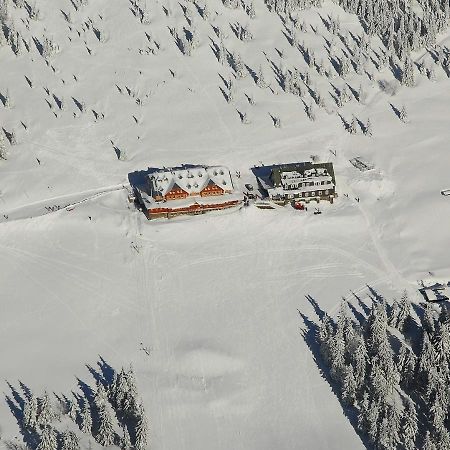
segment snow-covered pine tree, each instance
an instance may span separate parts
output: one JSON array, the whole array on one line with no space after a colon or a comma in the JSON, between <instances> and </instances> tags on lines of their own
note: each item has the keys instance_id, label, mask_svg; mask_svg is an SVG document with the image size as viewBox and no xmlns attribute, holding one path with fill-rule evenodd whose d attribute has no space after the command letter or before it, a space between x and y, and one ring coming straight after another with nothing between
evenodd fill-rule
<instances>
[{"instance_id":1,"label":"snow-covered pine tree","mask_svg":"<svg viewBox=\"0 0 450 450\"><path fill-rule=\"evenodd\" d=\"M350 134L357 134L357 124L355 116L353 116L350 124L349 129Z\"/></svg>"},{"instance_id":2,"label":"snow-covered pine tree","mask_svg":"<svg viewBox=\"0 0 450 450\"><path fill-rule=\"evenodd\" d=\"M387 417L389 421L390 431L390 441L392 445L388 448L397 448L402 442L400 435L402 423L403 412L398 402L394 400L392 404L389 406L388 411Z\"/></svg>"},{"instance_id":3,"label":"snow-covered pine tree","mask_svg":"<svg viewBox=\"0 0 450 450\"><path fill-rule=\"evenodd\" d=\"M435 330L435 323L434 312L432 306L428 303L426 303L424 309L424 313L421 319L422 327L429 335L433 334Z\"/></svg>"},{"instance_id":4,"label":"snow-covered pine tree","mask_svg":"<svg viewBox=\"0 0 450 450\"><path fill-rule=\"evenodd\" d=\"M45 425L42 432L40 439L40 441L36 449L37 450L57 450L57 441L56 434L54 430L51 426L47 425Z\"/></svg>"},{"instance_id":5,"label":"snow-covered pine tree","mask_svg":"<svg viewBox=\"0 0 450 450\"><path fill-rule=\"evenodd\" d=\"M364 339L361 336L357 335L355 342L355 346L354 351L350 354L354 368L354 376L357 387L358 392L362 392L365 386L365 380L367 368L367 364L368 356L366 347Z\"/></svg>"},{"instance_id":6,"label":"snow-covered pine tree","mask_svg":"<svg viewBox=\"0 0 450 450\"><path fill-rule=\"evenodd\" d=\"M24 406L23 415L22 426L27 429L35 429L37 424L37 416L38 406L37 401L33 394L31 394L29 399L26 400ZM0 146L0 157L1 155L1 144ZM1 141L1 136L0 139Z\"/></svg>"},{"instance_id":7,"label":"snow-covered pine tree","mask_svg":"<svg viewBox=\"0 0 450 450\"><path fill-rule=\"evenodd\" d=\"M404 85L410 87L414 86L415 81L414 80L414 73L413 64L411 59L408 55L405 59L402 71L401 82Z\"/></svg>"},{"instance_id":8,"label":"snow-covered pine tree","mask_svg":"<svg viewBox=\"0 0 450 450\"><path fill-rule=\"evenodd\" d=\"M323 317L317 333L317 339L319 343L322 356L328 364L330 356L329 350L330 351L329 347L330 341L333 336L333 325L330 317L326 313Z\"/></svg>"},{"instance_id":9,"label":"snow-covered pine tree","mask_svg":"<svg viewBox=\"0 0 450 450\"><path fill-rule=\"evenodd\" d=\"M435 432L436 436L435 440L436 442L436 448L439 449L445 449L445 450L450 448L450 436L448 430L444 427L438 430L440 431Z\"/></svg>"},{"instance_id":10,"label":"snow-covered pine tree","mask_svg":"<svg viewBox=\"0 0 450 450\"><path fill-rule=\"evenodd\" d=\"M9 13L9 0L0 0L0 23L3 24L8 20L10 16Z\"/></svg>"},{"instance_id":11,"label":"snow-covered pine tree","mask_svg":"<svg viewBox=\"0 0 450 450\"><path fill-rule=\"evenodd\" d=\"M135 428L135 444L134 446L136 450L143 450L146 448L148 439L148 424L144 409L141 403L138 408L138 413Z\"/></svg>"},{"instance_id":12,"label":"snow-covered pine tree","mask_svg":"<svg viewBox=\"0 0 450 450\"><path fill-rule=\"evenodd\" d=\"M123 404L123 408L126 414L131 415L135 414L135 410L137 405L137 388L135 380L134 371L132 367L130 367L129 371L126 373L127 391Z\"/></svg>"},{"instance_id":13,"label":"snow-covered pine tree","mask_svg":"<svg viewBox=\"0 0 450 450\"><path fill-rule=\"evenodd\" d=\"M379 427L376 441L377 445L377 449L384 450L392 450L396 448L396 447L393 441L393 437L391 431L390 417L384 416L381 421L381 423Z\"/></svg>"},{"instance_id":14,"label":"snow-covered pine tree","mask_svg":"<svg viewBox=\"0 0 450 450\"><path fill-rule=\"evenodd\" d=\"M81 412L81 426L80 428L83 433L90 434L92 433L92 419L91 410L87 401L86 399L84 402L83 408Z\"/></svg>"},{"instance_id":15,"label":"snow-covered pine tree","mask_svg":"<svg viewBox=\"0 0 450 450\"><path fill-rule=\"evenodd\" d=\"M267 84L264 77L264 73L261 65L260 64L259 69L256 78L256 84L261 88L266 88L267 86Z\"/></svg>"},{"instance_id":16,"label":"snow-covered pine tree","mask_svg":"<svg viewBox=\"0 0 450 450\"><path fill-rule=\"evenodd\" d=\"M69 403L67 409L67 413L70 418L74 421L76 421L78 414L78 409L76 403L73 401L69 401Z\"/></svg>"},{"instance_id":17,"label":"snow-covered pine tree","mask_svg":"<svg viewBox=\"0 0 450 450\"><path fill-rule=\"evenodd\" d=\"M344 375L342 387L342 398L347 404L352 405L355 403L357 391L357 386L354 375L352 365L346 365L344 371Z\"/></svg>"},{"instance_id":18,"label":"snow-covered pine tree","mask_svg":"<svg viewBox=\"0 0 450 450\"><path fill-rule=\"evenodd\" d=\"M120 410L123 408L123 404L128 391L128 386L126 373L123 367L122 367L120 372L117 375L116 381L114 385L114 400L113 405Z\"/></svg>"},{"instance_id":19,"label":"snow-covered pine tree","mask_svg":"<svg viewBox=\"0 0 450 450\"><path fill-rule=\"evenodd\" d=\"M418 431L418 426L416 409L413 401L409 398L407 398L405 408L403 414L402 422L400 432L400 437L403 447L407 450L414 450L416 447L416 439Z\"/></svg>"},{"instance_id":20,"label":"snow-covered pine tree","mask_svg":"<svg viewBox=\"0 0 450 450\"><path fill-rule=\"evenodd\" d=\"M370 402L369 401L369 395L367 391L363 394L362 400L359 405L358 416L358 429L363 432L366 433L368 429L368 425L367 416L368 415Z\"/></svg>"},{"instance_id":21,"label":"snow-covered pine tree","mask_svg":"<svg viewBox=\"0 0 450 450\"><path fill-rule=\"evenodd\" d=\"M232 55L231 62L232 67L235 72L237 78L242 78L246 77L247 73L246 67L245 66L239 53L235 51Z\"/></svg>"},{"instance_id":22,"label":"snow-covered pine tree","mask_svg":"<svg viewBox=\"0 0 450 450\"><path fill-rule=\"evenodd\" d=\"M102 404L98 412L98 430L96 435L96 439L98 443L99 443L103 446L108 446L113 444L115 435L113 427L111 415L107 409L105 404Z\"/></svg>"},{"instance_id":23,"label":"snow-covered pine tree","mask_svg":"<svg viewBox=\"0 0 450 450\"><path fill-rule=\"evenodd\" d=\"M39 399L38 404L37 423L41 426L45 427L49 425L53 419L54 416L50 402L49 397L47 392L45 392L43 397Z\"/></svg>"},{"instance_id":24,"label":"snow-covered pine tree","mask_svg":"<svg viewBox=\"0 0 450 450\"><path fill-rule=\"evenodd\" d=\"M74 432L70 431L66 431L62 433L61 438L61 450L79 450L80 447L78 438L76 434Z\"/></svg>"},{"instance_id":25,"label":"snow-covered pine tree","mask_svg":"<svg viewBox=\"0 0 450 450\"><path fill-rule=\"evenodd\" d=\"M434 349L435 349L437 359L436 363L439 368L447 375L449 371L448 367L450 360L450 334L449 325L446 323L442 323L438 322L433 338Z\"/></svg>"},{"instance_id":26,"label":"snow-covered pine tree","mask_svg":"<svg viewBox=\"0 0 450 450\"><path fill-rule=\"evenodd\" d=\"M419 383L425 389L428 382L429 374L430 370L434 367L436 359L436 355L427 332L424 332L423 334L421 350L419 356L418 363L418 367Z\"/></svg>"},{"instance_id":27,"label":"snow-covered pine tree","mask_svg":"<svg viewBox=\"0 0 450 450\"><path fill-rule=\"evenodd\" d=\"M312 121L315 121L316 117L313 104L311 101L307 107L307 110L306 110L308 118Z\"/></svg>"},{"instance_id":28,"label":"snow-covered pine tree","mask_svg":"<svg viewBox=\"0 0 450 450\"><path fill-rule=\"evenodd\" d=\"M422 448L422 450L438 450L435 444L432 436L429 430L427 430L424 440Z\"/></svg>"},{"instance_id":29,"label":"snow-covered pine tree","mask_svg":"<svg viewBox=\"0 0 450 450\"><path fill-rule=\"evenodd\" d=\"M400 113L399 117L400 119L403 123L407 123L408 121L408 116L407 111L405 106L403 104L401 111L400 109Z\"/></svg>"},{"instance_id":30,"label":"snow-covered pine tree","mask_svg":"<svg viewBox=\"0 0 450 450\"><path fill-rule=\"evenodd\" d=\"M239 33L239 39L244 42L247 42L252 40L253 39L253 35L250 30L248 25L244 25L246 26L240 26Z\"/></svg>"},{"instance_id":31,"label":"snow-covered pine tree","mask_svg":"<svg viewBox=\"0 0 450 450\"><path fill-rule=\"evenodd\" d=\"M5 141L3 132L4 131L0 130L0 159L6 160L7 158L7 153Z\"/></svg>"},{"instance_id":32,"label":"snow-covered pine tree","mask_svg":"<svg viewBox=\"0 0 450 450\"><path fill-rule=\"evenodd\" d=\"M368 119L364 128L364 134L370 137L372 136L373 132L372 128L372 124L369 118Z\"/></svg>"},{"instance_id":33,"label":"snow-covered pine tree","mask_svg":"<svg viewBox=\"0 0 450 450\"><path fill-rule=\"evenodd\" d=\"M396 325L400 306L397 300L394 297L393 303L392 303L388 317L388 324L391 326L395 327Z\"/></svg>"},{"instance_id":34,"label":"snow-covered pine tree","mask_svg":"<svg viewBox=\"0 0 450 450\"><path fill-rule=\"evenodd\" d=\"M345 349L346 351L345 340L343 334L343 328L337 327L336 332L330 342L329 349L330 347L331 374L332 378L337 382L342 383L343 379L343 371L345 367Z\"/></svg>"},{"instance_id":35,"label":"snow-covered pine tree","mask_svg":"<svg viewBox=\"0 0 450 450\"><path fill-rule=\"evenodd\" d=\"M107 399L107 393L104 385L100 382L97 383L96 391L94 397L94 403L98 409L106 403Z\"/></svg>"},{"instance_id":36,"label":"snow-covered pine tree","mask_svg":"<svg viewBox=\"0 0 450 450\"><path fill-rule=\"evenodd\" d=\"M412 320L411 313L411 305L406 291L404 291L401 297L398 318L397 323L397 327L400 331L405 332L410 325Z\"/></svg>"},{"instance_id":37,"label":"snow-covered pine tree","mask_svg":"<svg viewBox=\"0 0 450 450\"><path fill-rule=\"evenodd\" d=\"M377 440L378 430L378 420L380 416L380 409L379 404L374 398L370 403L368 410L367 417L367 433L370 441L373 443Z\"/></svg>"},{"instance_id":38,"label":"snow-covered pine tree","mask_svg":"<svg viewBox=\"0 0 450 450\"><path fill-rule=\"evenodd\" d=\"M340 64L339 67L339 75L343 78L345 78L348 74L350 70L350 67L347 56L344 54L341 58Z\"/></svg>"},{"instance_id":39,"label":"snow-covered pine tree","mask_svg":"<svg viewBox=\"0 0 450 450\"><path fill-rule=\"evenodd\" d=\"M222 38L218 49L218 60L221 65L223 65L225 64L227 60L227 56L228 52L225 46L223 41Z\"/></svg>"}]
</instances>

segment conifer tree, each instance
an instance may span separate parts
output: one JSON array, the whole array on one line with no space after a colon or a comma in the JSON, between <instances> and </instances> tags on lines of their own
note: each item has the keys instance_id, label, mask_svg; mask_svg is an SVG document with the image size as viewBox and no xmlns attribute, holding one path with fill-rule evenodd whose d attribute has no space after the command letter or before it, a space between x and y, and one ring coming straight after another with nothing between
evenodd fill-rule
<instances>
[{"instance_id":1,"label":"conifer tree","mask_svg":"<svg viewBox=\"0 0 450 450\"><path fill-rule=\"evenodd\" d=\"M377 438L378 430L378 421L380 414L379 405L374 399L370 404L368 411L367 418L367 433L371 442L375 442Z\"/></svg>"},{"instance_id":2,"label":"conifer tree","mask_svg":"<svg viewBox=\"0 0 450 450\"><path fill-rule=\"evenodd\" d=\"M351 365L347 365L344 370L345 375L344 376L343 384L342 389L342 397L345 402L350 405L353 405L356 399L357 386L353 372L353 369Z\"/></svg>"},{"instance_id":3,"label":"conifer tree","mask_svg":"<svg viewBox=\"0 0 450 450\"><path fill-rule=\"evenodd\" d=\"M400 119L403 123L407 123L408 121L408 116L407 111L405 106L403 105L401 110L400 113Z\"/></svg>"},{"instance_id":4,"label":"conifer tree","mask_svg":"<svg viewBox=\"0 0 450 450\"><path fill-rule=\"evenodd\" d=\"M434 318L432 306L428 303L427 302L424 309L424 313L422 319L422 326L425 331L430 335L434 334L435 328L435 320Z\"/></svg>"},{"instance_id":5,"label":"conifer tree","mask_svg":"<svg viewBox=\"0 0 450 450\"><path fill-rule=\"evenodd\" d=\"M419 357L418 364L418 372L421 379L422 386L426 386L430 371L434 366L436 359L436 357L434 349L429 338L428 333L424 332L423 335L422 345Z\"/></svg>"},{"instance_id":6,"label":"conifer tree","mask_svg":"<svg viewBox=\"0 0 450 450\"><path fill-rule=\"evenodd\" d=\"M38 405L37 423L42 426L46 426L49 425L53 418L53 413L48 394L49 393L45 392L43 397L39 400Z\"/></svg>"},{"instance_id":7,"label":"conifer tree","mask_svg":"<svg viewBox=\"0 0 450 450\"><path fill-rule=\"evenodd\" d=\"M38 445L36 450L57 450L57 442L56 435L54 430L51 426L47 425L45 425L43 429L39 444Z\"/></svg>"},{"instance_id":8,"label":"conifer tree","mask_svg":"<svg viewBox=\"0 0 450 450\"><path fill-rule=\"evenodd\" d=\"M369 401L369 396L368 391L364 392L363 396L358 413L358 428L360 431L367 432L368 428L368 418L367 420L368 415L370 402Z\"/></svg>"},{"instance_id":9,"label":"conifer tree","mask_svg":"<svg viewBox=\"0 0 450 450\"><path fill-rule=\"evenodd\" d=\"M449 325L446 323L438 323L437 327L435 332L433 341L437 359L436 363L445 373L449 372L448 365L450 361L450 334Z\"/></svg>"},{"instance_id":10,"label":"conifer tree","mask_svg":"<svg viewBox=\"0 0 450 450\"><path fill-rule=\"evenodd\" d=\"M350 124L349 129L350 134L356 134L357 132L357 124L355 116L353 116Z\"/></svg>"},{"instance_id":11,"label":"conifer tree","mask_svg":"<svg viewBox=\"0 0 450 450\"><path fill-rule=\"evenodd\" d=\"M412 400L408 398L406 404L403 416L401 428L400 433L401 442L403 443L405 450L414 450L416 447L415 441L417 436L418 430L417 416L416 409Z\"/></svg>"},{"instance_id":12,"label":"conifer tree","mask_svg":"<svg viewBox=\"0 0 450 450\"><path fill-rule=\"evenodd\" d=\"M141 403L138 409L138 414L135 429L135 450L143 450L146 448L148 437L148 424L144 409Z\"/></svg>"},{"instance_id":13,"label":"conifer tree","mask_svg":"<svg viewBox=\"0 0 450 450\"><path fill-rule=\"evenodd\" d=\"M81 414L81 430L83 433L90 434L92 433L92 417L90 408L88 403L87 400L85 400Z\"/></svg>"},{"instance_id":14,"label":"conifer tree","mask_svg":"<svg viewBox=\"0 0 450 450\"><path fill-rule=\"evenodd\" d=\"M262 88L266 88L267 86L264 76L262 66L260 66L258 72L256 79L256 84L257 82L258 87Z\"/></svg>"},{"instance_id":15,"label":"conifer tree","mask_svg":"<svg viewBox=\"0 0 450 450\"><path fill-rule=\"evenodd\" d=\"M325 360L329 363L330 353L330 341L333 337L333 328L331 320L329 316L325 314L319 327L317 337L318 341L320 345L321 353Z\"/></svg>"},{"instance_id":16,"label":"conifer tree","mask_svg":"<svg viewBox=\"0 0 450 450\"><path fill-rule=\"evenodd\" d=\"M351 354L354 367L354 375L357 388L360 392L365 386L365 381L368 356L366 347L364 339L359 335L356 340L356 346L354 350Z\"/></svg>"},{"instance_id":17,"label":"conifer tree","mask_svg":"<svg viewBox=\"0 0 450 450\"><path fill-rule=\"evenodd\" d=\"M434 442L431 434L429 430L426 433L422 449L425 450L437 450L437 448Z\"/></svg>"},{"instance_id":18,"label":"conifer tree","mask_svg":"<svg viewBox=\"0 0 450 450\"><path fill-rule=\"evenodd\" d=\"M401 298L399 311L397 323L397 327L400 331L405 332L412 320L410 313L411 313L411 305L406 291L404 291Z\"/></svg>"},{"instance_id":19,"label":"conifer tree","mask_svg":"<svg viewBox=\"0 0 450 450\"><path fill-rule=\"evenodd\" d=\"M405 60L402 72L401 81L403 85L410 87L414 86L414 73L413 64L410 57L409 56L405 58Z\"/></svg>"},{"instance_id":20,"label":"conifer tree","mask_svg":"<svg viewBox=\"0 0 450 450\"><path fill-rule=\"evenodd\" d=\"M373 133L372 129L372 125L370 119L368 119L366 124L364 128L364 134L370 137L371 137Z\"/></svg>"},{"instance_id":21,"label":"conifer tree","mask_svg":"<svg viewBox=\"0 0 450 450\"><path fill-rule=\"evenodd\" d=\"M101 445L106 446L111 445L114 441L114 433L112 421L110 413L107 409L104 403L100 408L98 415L98 429L96 439Z\"/></svg>"},{"instance_id":22,"label":"conifer tree","mask_svg":"<svg viewBox=\"0 0 450 450\"><path fill-rule=\"evenodd\" d=\"M61 450L78 450L80 447L78 438L74 432L70 431L65 431L61 436Z\"/></svg>"},{"instance_id":23,"label":"conifer tree","mask_svg":"<svg viewBox=\"0 0 450 450\"><path fill-rule=\"evenodd\" d=\"M23 419L22 424L24 428L32 429L36 429L37 420L37 416L38 406L37 401L33 394L31 394L30 398L25 402L23 414Z\"/></svg>"}]
</instances>

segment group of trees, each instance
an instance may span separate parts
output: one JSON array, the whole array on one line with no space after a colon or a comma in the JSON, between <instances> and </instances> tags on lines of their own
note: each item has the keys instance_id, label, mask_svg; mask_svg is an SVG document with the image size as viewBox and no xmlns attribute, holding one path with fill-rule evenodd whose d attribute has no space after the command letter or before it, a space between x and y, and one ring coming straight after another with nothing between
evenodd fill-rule
<instances>
[{"instance_id":1,"label":"group of trees","mask_svg":"<svg viewBox=\"0 0 450 450\"><path fill-rule=\"evenodd\" d=\"M321 356L328 368L331 379L341 400L347 407L354 408L358 418L356 427L376 448L385 450L422 448L426 450L450 449L450 313L446 306L442 306L440 314L428 304L418 320L414 319L406 291L400 301L389 305L380 296L373 304L370 314L362 324L350 316L346 303L342 303L335 322L326 314L318 328L317 337Z\"/></svg>"},{"instance_id":2,"label":"group of trees","mask_svg":"<svg viewBox=\"0 0 450 450\"><path fill-rule=\"evenodd\" d=\"M92 395L76 396L75 400L68 399L64 396L59 400L61 408L57 408L51 403L49 395L45 393L41 398L36 397L28 389L24 389L25 397L23 404L21 418L21 429L24 436L34 436L35 450L76 450L80 448L79 437L75 432L67 430L60 433L54 425L54 421L61 421L64 415L69 417L78 427L82 433L93 436L100 445L106 446L114 444L118 445L124 450L134 449L143 450L147 447L149 430L148 423L144 408L138 394L134 373L131 367L127 372L122 368L120 372L115 372L113 380L109 383L104 379L97 382L96 388ZM114 430L117 424L122 427L121 436Z\"/></svg>"}]
</instances>

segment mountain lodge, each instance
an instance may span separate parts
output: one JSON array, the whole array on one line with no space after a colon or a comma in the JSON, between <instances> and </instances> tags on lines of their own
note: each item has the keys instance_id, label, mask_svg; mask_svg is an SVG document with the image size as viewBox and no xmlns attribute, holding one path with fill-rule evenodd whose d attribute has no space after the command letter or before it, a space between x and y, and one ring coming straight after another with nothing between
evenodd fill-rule
<instances>
[{"instance_id":1,"label":"mountain lodge","mask_svg":"<svg viewBox=\"0 0 450 450\"><path fill-rule=\"evenodd\" d=\"M210 211L242 206L243 194L235 190L229 169L222 166L198 166L185 166L154 171L147 175L145 184L135 188L137 199L141 205L148 219L164 217L168 218L183 214L200 214Z\"/></svg>"}]
</instances>

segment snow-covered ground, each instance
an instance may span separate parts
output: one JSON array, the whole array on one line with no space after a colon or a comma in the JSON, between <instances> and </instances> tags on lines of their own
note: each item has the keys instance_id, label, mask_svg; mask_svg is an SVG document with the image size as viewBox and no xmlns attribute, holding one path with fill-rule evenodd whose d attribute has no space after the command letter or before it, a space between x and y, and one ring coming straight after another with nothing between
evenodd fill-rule
<instances>
[{"instance_id":1,"label":"snow-covered ground","mask_svg":"<svg viewBox=\"0 0 450 450\"><path fill-rule=\"evenodd\" d=\"M345 82L339 77L330 80L309 69L314 84L325 98L328 111L316 108L316 122L309 121L300 98L283 92L276 82L270 63L307 70L301 53L288 45L279 16L269 13L261 1L255 1L257 17L251 21L242 10L230 10L211 0L211 20L229 36L223 41L230 51L239 51L244 62L256 72L261 64L275 94L257 87L250 75L235 82L235 102L228 104L221 92L232 71L218 63L209 45L219 42L212 27L190 6L201 44L188 58L180 53L167 27L187 26L178 2L170 2L171 16L163 14L167 2L148 1L152 23L143 26L131 12L129 2L100 0L75 12L70 1L60 1L58 7L38 1L43 17L24 29L25 10L11 10L17 27L27 38L49 36L62 48L48 66L35 47L17 57L6 46L1 48L0 93L9 92L13 107L0 109L0 126L16 132L18 144L10 147L7 161L0 160L0 325L2 392L19 379L36 392L69 392L76 387L76 376L89 381L86 364L95 364L100 355L115 368L133 363L150 421L152 449L321 449L364 448L315 363L301 332L305 324L299 312L317 322L313 298L323 310L333 314L343 295L361 309L351 290L369 303L367 283L389 298L408 288L412 300L419 301L416 280L433 276L450 280L449 237L450 199L439 192L449 187L450 96L446 74L437 68L435 83L417 74L416 88L399 87L388 69L378 72L371 65L374 80L351 72L347 81L356 90L361 82L365 95L362 104L353 99L338 110L345 120L372 121L374 137L348 134L336 112L331 83L341 89ZM335 163L338 199L318 216L289 209L259 210L253 206L231 213L149 222L127 202L128 174L138 170L189 163L222 164L242 173L241 183L254 182L250 170L253 165L308 160L311 154ZM298 13L310 27L298 39L325 59L324 38L330 38L320 17L341 15L341 28L361 34L357 19L329 1L323 7ZM5 401L0 403L1 445L19 435L17 424ZM245 44L236 38L228 24L238 22L250 25L255 39ZM88 17L107 34L106 43L99 42L92 30L81 31ZM357 155L376 166L372 171L360 172L348 162ZM390 105L407 108L409 123L400 122ZM155 55L140 55L138 51L156 42L161 46ZM379 90L378 80L394 86L395 96ZM118 160L114 147L126 151L126 160ZM66 22L60 10L71 11L72 25ZM242 124L238 112L246 112L251 124ZM127 87L145 102L141 106L127 92ZM275 128L270 115L281 118L282 128ZM72 98L87 105L82 114ZM62 112L52 95L66 102ZM438 36L442 46L449 42L446 36ZM424 53L414 55L417 60L430 58Z\"/></svg>"}]
</instances>

